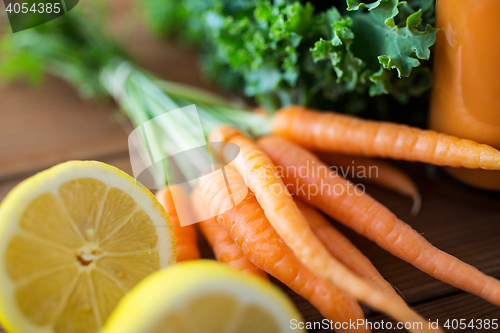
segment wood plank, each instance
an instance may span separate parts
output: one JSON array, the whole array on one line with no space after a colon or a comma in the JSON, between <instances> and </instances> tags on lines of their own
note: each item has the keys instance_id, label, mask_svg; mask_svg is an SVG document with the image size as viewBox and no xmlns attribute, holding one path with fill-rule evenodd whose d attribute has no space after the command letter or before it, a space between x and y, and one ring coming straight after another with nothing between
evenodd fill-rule
<instances>
[{"instance_id":1,"label":"wood plank","mask_svg":"<svg viewBox=\"0 0 500 333\"><path fill-rule=\"evenodd\" d=\"M420 314L434 323L438 323L447 332L490 332L497 331L500 329L488 329L479 327L479 320L483 321L496 319L496 323L500 322L500 308L481 299L465 293L458 294L417 305L415 308ZM402 332L403 330L396 328L396 322L384 316L380 315L369 318L374 324L379 322L379 329L373 329L373 333L380 332ZM460 319L464 319L468 325L473 318L475 328L469 327L460 329ZM392 323L393 328L389 330L387 325L382 329L381 321ZM443 327L448 322L451 327Z\"/></svg>"},{"instance_id":2,"label":"wood plank","mask_svg":"<svg viewBox=\"0 0 500 333\"><path fill-rule=\"evenodd\" d=\"M491 332L499 330L479 328L479 322L486 320L490 321L494 319L500 323L500 308L481 299L465 293L459 293L454 295L416 305L414 309L424 317L433 323L437 323L447 332ZM386 333L397 332L405 332L405 329L397 329L397 322L383 315L378 315L367 318L371 323L372 333L382 332ZM474 320L475 329L468 327L464 329L459 328L460 319L464 319L468 325L473 318ZM320 329L318 330L310 330L319 333L325 333L334 332L334 330L328 329ZM455 325L455 327L445 328L447 322L451 325ZM316 319L316 324L320 321Z\"/></svg>"},{"instance_id":3,"label":"wood plank","mask_svg":"<svg viewBox=\"0 0 500 333\"><path fill-rule=\"evenodd\" d=\"M103 156L127 150L127 137L125 132L118 123L112 120L114 106L101 104L89 101L83 101L72 88L65 83L55 78L48 78L48 85L37 89L20 83L5 87L0 90L0 119L0 179L7 179L16 175L21 175L34 170L39 170L60 162L73 159L87 159L97 156Z\"/></svg>"}]
</instances>

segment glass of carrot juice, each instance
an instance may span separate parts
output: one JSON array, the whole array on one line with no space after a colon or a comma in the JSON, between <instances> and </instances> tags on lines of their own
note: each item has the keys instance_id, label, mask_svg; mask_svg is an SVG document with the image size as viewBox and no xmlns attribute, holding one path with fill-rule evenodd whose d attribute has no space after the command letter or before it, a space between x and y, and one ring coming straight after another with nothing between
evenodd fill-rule
<instances>
[{"instance_id":1,"label":"glass of carrot juice","mask_svg":"<svg viewBox=\"0 0 500 333\"><path fill-rule=\"evenodd\" d=\"M430 115L430 127L437 131L487 144L500 150L500 23L500 0L436 0L436 25L439 29L434 52L434 84L432 92ZM459 168L446 168L447 172L456 178L470 185L485 189L500 191L500 171L471 170Z\"/></svg>"}]
</instances>

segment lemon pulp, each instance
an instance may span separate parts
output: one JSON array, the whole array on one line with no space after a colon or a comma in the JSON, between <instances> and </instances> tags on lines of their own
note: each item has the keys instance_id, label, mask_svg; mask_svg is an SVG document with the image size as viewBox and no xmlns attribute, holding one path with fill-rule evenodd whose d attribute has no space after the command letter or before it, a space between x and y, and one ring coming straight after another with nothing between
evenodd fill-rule
<instances>
[{"instance_id":1,"label":"lemon pulp","mask_svg":"<svg viewBox=\"0 0 500 333\"><path fill-rule=\"evenodd\" d=\"M160 257L158 230L166 229L168 219L165 215L160 229L141 206L150 198L139 202L122 189L110 185L101 180L90 177L84 177L63 182L55 189L42 193L29 202L18 216L18 222L7 243L4 256L4 269L13 289L13 299L22 317L41 331L54 332L98 332L120 299L143 278L162 267L162 261ZM20 331L26 330L22 325L14 320L8 326ZM161 241L166 241L163 233ZM146 189L137 187L141 192Z\"/></svg>"},{"instance_id":2,"label":"lemon pulp","mask_svg":"<svg viewBox=\"0 0 500 333\"><path fill-rule=\"evenodd\" d=\"M229 268L215 261L209 259L183 262L155 273L143 280L128 294L120 302L104 327L102 333L132 333L136 332L151 333L195 333L199 332L210 333L272 333L289 332L292 318L302 322L301 316L290 299L277 287L258 278ZM306 332L300 329L296 332Z\"/></svg>"},{"instance_id":3,"label":"lemon pulp","mask_svg":"<svg viewBox=\"0 0 500 333\"><path fill-rule=\"evenodd\" d=\"M275 333L281 331L279 325L273 316L262 308L255 304L244 305L239 303L234 295L225 295L223 292L219 294L212 294L208 294L197 298L185 307L176 310L162 318L151 330L152 333L163 333L167 330L172 333L192 333L197 332L201 327L205 333L233 332L244 333Z\"/></svg>"}]
</instances>

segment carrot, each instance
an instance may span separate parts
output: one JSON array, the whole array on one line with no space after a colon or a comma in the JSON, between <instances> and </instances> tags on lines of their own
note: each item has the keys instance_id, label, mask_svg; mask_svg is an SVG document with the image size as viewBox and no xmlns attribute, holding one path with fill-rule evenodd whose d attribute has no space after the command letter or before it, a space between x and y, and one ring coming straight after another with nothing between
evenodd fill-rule
<instances>
[{"instance_id":1,"label":"carrot","mask_svg":"<svg viewBox=\"0 0 500 333\"><path fill-rule=\"evenodd\" d=\"M241 202L233 207L227 195L226 183L219 177L210 175L202 179L199 185L201 200L207 205L210 213L217 216L217 221L231 237L248 259L258 267L282 282L313 305L328 319L341 323L355 322L364 319L363 311L355 299L327 281L316 276L298 260L272 227L253 193L248 190L240 175L233 168L225 168L230 190L235 202ZM362 327L352 330L348 327L341 332L362 332L369 331Z\"/></svg>"},{"instance_id":2,"label":"carrot","mask_svg":"<svg viewBox=\"0 0 500 333\"><path fill-rule=\"evenodd\" d=\"M307 177L296 177L287 172L283 173L283 179L293 192L313 206L321 210L335 219L363 235L394 255L406 261L430 275L440 280L463 290L481 297L496 305L500 305L500 281L486 275L475 268L436 248L417 232L398 218L384 206L368 195L363 193L357 193L352 190L353 184L337 175L332 175L327 168L316 156L304 149L280 137L266 137L259 140L260 147L269 154L276 164L285 168L294 169L314 165L318 167L314 173L311 169ZM312 195L305 193L304 188L314 189L317 195ZM319 172L325 168L329 172Z\"/></svg>"},{"instance_id":3,"label":"carrot","mask_svg":"<svg viewBox=\"0 0 500 333\"><path fill-rule=\"evenodd\" d=\"M411 210L411 215L416 215L419 211L421 207L421 197L416 185L409 176L402 171L383 161L356 156L350 156L339 154L324 153L318 155L323 162L328 163L330 167L334 166L342 170L341 175L345 178L359 178L396 192L404 196L412 198L413 202L413 206ZM375 174L371 174L374 169Z\"/></svg>"},{"instance_id":4,"label":"carrot","mask_svg":"<svg viewBox=\"0 0 500 333\"><path fill-rule=\"evenodd\" d=\"M211 218L199 222L198 226L212 249L217 260L236 270L257 276L265 280L269 281L267 274L263 271L255 266L243 253L230 236L226 232L223 227L218 224L215 218ZM198 187L193 192L191 196L192 205L196 214L199 216L206 216L203 212L208 211L203 201L200 197L200 192Z\"/></svg>"},{"instance_id":5,"label":"carrot","mask_svg":"<svg viewBox=\"0 0 500 333\"><path fill-rule=\"evenodd\" d=\"M361 278L354 274L330 254L326 248L315 235L294 202L290 194L280 178L277 169L268 157L257 146L254 142L232 127L222 126L213 131L210 135L210 142L230 142L237 145L240 149L240 153L235 160L235 166L247 185L255 194L258 201L276 232L291 249L300 262L311 270L313 274L328 280L346 292L374 308L391 316L395 319L404 322L420 322L424 325L423 331L430 330L426 327L427 322L407 306L386 295Z\"/></svg>"},{"instance_id":6,"label":"carrot","mask_svg":"<svg viewBox=\"0 0 500 333\"><path fill-rule=\"evenodd\" d=\"M296 200L296 204L307 220L313 231L323 244L327 247L331 254L339 260L346 266L361 277L370 282L381 291L398 300L404 302L401 297L397 294L392 286L385 280L367 257L346 237L325 219L321 213L300 200Z\"/></svg>"},{"instance_id":7,"label":"carrot","mask_svg":"<svg viewBox=\"0 0 500 333\"><path fill-rule=\"evenodd\" d=\"M479 168L490 170L500 170L500 152L490 146L431 131L391 123L362 120L352 116L333 113L321 113L298 106L291 106L282 109L273 117L272 132L311 150L316 151L342 152L348 154L387 157L456 167Z\"/></svg>"},{"instance_id":8,"label":"carrot","mask_svg":"<svg viewBox=\"0 0 500 333\"><path fill-rule=\"evenodd\" d=\"M187 213L186 216L191 216L193 223L195 218L190 213L191 209L189 199L183 189L177 186L171 186L156 192L156 197L165 209L170 218L173 226L177 247L177 262L180 262L190 260L195 260L200 258L200 254L197 243L197 236L195 227L193 224L187 225L182 227L179 222L178 214L172 198L172 192L178 200L176 202L177 208L182 210Z\"/></svg>"}]
</instances>

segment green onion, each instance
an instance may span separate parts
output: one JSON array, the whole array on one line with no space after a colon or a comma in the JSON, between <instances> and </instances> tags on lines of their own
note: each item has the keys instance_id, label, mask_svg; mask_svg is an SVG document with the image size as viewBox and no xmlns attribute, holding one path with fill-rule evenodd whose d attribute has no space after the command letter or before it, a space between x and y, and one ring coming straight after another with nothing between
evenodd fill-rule
<instances>
[{"instance_id":1,"label":"green onion","mask_svg":"<svg viewBox=\"0 0 500 333\"><path fill-rule=\"evenodd\" d=\"M208 154L199 153L181 154L174 159L167 159L169 151L184 151L201 144L193 134L201 127L204 140L215 127L225 124L237 127L250 136L259 136L270 131L270 121L264 116L249 112L249 107L240 102L231 102L212 93L185 85L159 79L136 66L116 42L105 34L99 23L75 8L72 12L46 24L19 34L11 34L4 38L0 47L2 59L0 67L0 74L5 78L13 79L19 76L38 78L45 72L61 77L75 86L84 97L96 97L107 95L113 97L134 126L142 131L144 141L140 153L146 165L154 162L150 168L156 184L149 186L164 187L168 183L167 179L176 179L175 170L182 170L183 177L187 180L196 179L204 172L203 168L211 164ZM185 112L175 113L176 117L161 117L169 112L192 104L196 105L197 117ZM32 63L27 68L25 61L19 63L18 59L29 59Z\"/></svg>"}]
</instances>

